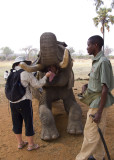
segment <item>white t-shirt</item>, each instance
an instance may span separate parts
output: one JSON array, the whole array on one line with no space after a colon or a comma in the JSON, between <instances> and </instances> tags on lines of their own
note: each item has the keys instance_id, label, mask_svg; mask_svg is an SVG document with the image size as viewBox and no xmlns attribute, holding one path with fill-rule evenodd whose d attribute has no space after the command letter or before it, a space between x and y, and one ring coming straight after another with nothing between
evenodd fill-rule
<instances>
[{"instance_id":1,"label":"white t-shirt","mask_svg":"<svg viewBox=\"0 0 114 160\"><path fill-rule=\"evenodd\" d=\"M32 73L26 71L22 71L24 72L21 72L20 77L22 85L26 88L26 92L25 95L19 100L11 103L17 103L26 99L32 100L32 98L31 87L35 88L39 88L43 87L46 82L47 78L45 75L42 79L38 80L37 79ZM18 70L22 68L20 66L16 66L15 69Z\"/></svg>"},{"instance_id":2,"label":"white t-shirt","mask_svg":"<svg viewBox=\"0 0 114 160\"><path fill-rule=\"evenodd\" d=\"M9 74L6 70L4 73L4 79L7 79L9 75Z\"/></svg>"}]
</instances>

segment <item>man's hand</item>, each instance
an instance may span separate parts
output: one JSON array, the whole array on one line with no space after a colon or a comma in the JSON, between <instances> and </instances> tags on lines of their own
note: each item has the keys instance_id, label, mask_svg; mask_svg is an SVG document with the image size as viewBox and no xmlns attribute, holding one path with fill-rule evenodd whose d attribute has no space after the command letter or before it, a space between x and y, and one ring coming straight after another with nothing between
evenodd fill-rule
<instances>
[{"instance_id":1,"label":"man's hand","mask_svg":"<svg viewBox=\"0 0 114 160\"><path fill-rule=\"evenodd\" d=\"M102 113L97 112L95 115L95 118L94 116L93 120L95 123L100 123Z\"/></svg>"},{"instance_id":2,"label":"man's hand","mask_svg":"<svg viewBox=\"0 0 114 160\"><path fill-rule=\"evenodd\" d=\"M95 123L100 123L102 113L100 112L95 113L94 115L90 115Z\"/></svg>"},{"instance_id":3,"label":"man's hand","mask_svg":"<svg viewBox=\"0 0 114 160\"><path fill-rule=\"evenodd\" d=\"M50 77L52 73L51 71L50 71L46 73L46 77Z\"/></svg>"}]
</instances>

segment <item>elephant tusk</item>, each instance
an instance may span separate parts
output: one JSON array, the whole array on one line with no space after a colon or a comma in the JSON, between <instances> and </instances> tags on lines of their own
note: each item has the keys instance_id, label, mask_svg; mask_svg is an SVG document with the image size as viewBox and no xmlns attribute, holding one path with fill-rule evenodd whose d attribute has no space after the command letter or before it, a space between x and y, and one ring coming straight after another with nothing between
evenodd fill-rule
<instances>
[{"instance_id":1,"label":"elephant tusk","mask_svg":"<svg viewBox=\"0 0 114 160\"><path fill-rule=\"evenodd\" d=\"M69 54L67 49L65 49L63 59L62 63L61 61L59 65L60 67L61 68L66 68L69 62Z\"/></svg>"},{"instance_id":2,"label":"elephant tusk","mask_svg":"<svg viewBox=\"0 0 114 160\"><path fill-rule=\"evenodd\" d=\"M43 65L39 64L33 65L35 66L29 65L25 64L27 63L22 62L18 65L22 66L20 67L26 71L30 72L34 72L42 70L44 68Z\"/></svg>"}]
</instances>

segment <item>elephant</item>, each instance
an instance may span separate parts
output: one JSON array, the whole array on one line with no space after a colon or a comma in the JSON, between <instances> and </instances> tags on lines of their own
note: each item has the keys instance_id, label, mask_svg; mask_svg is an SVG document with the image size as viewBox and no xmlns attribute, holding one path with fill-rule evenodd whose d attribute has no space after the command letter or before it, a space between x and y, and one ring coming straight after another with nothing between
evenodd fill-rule
<instances>
[{"instance_id":1,"label":"elephant","mask_svg":"<svg viewBox=\"0 0 114 160\"><path fill-rule=\"evenodd\" d=\"M44 87L40 90L37 90L39 89L33 91L34 95L39 101L39 115L42 127L41 134L41 139L46 141L56 139L59 137L59 133L56 127L54 117L52 111L52 102L59 101L57 100L62 100L64 105L65 111L66 111L68 115L68 119L67 132L70 134L76 134L74 135L82 134L83 130L82 119L82 112L81 108L77 102L76 101L75 96L74 96L72 87L74 86L74 74L72 69L73 63L69 50L65 47L67 47L66 43L57 41L56 35L54 33L48 32L44 32L40 37L40 51L37 59L32 65L28 65L23 62L20 64L23 69L29 72L38 72L37 77L38 79L42 78L44 74L48 71L52 71L53 74L52 77L49 77Z\"/></svg>"}]
</instances>

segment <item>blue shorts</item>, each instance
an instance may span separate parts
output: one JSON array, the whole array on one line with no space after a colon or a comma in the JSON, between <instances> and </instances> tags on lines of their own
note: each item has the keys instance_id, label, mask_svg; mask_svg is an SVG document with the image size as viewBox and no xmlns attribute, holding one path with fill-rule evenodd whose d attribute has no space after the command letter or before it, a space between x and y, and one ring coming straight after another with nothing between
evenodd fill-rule
<instances>
[{"instance_id":1,"label":"blue shorts","mask_svg":"<svg viewBox=\"0 0 114 160\"><path fill-rule=\"evenodd\" d=\"M13 128L14 133L17 134L22 134L22 133L23 119L25 123L25 135L28 136L32 136L34 135L33 122L33 114L32 105L32 101L30 100L24 100L18 103L10 103L11 112L12 116Z\"/></svg>"}]
</instances>

